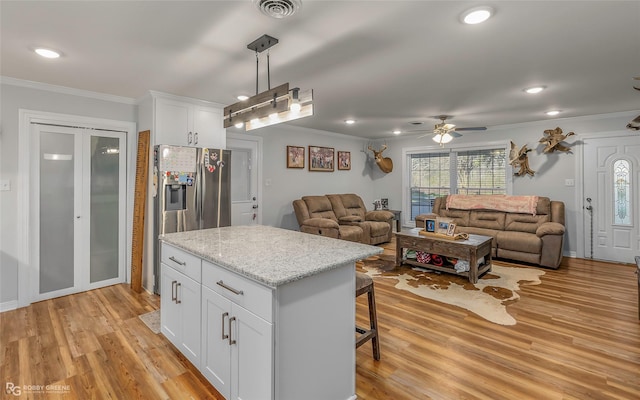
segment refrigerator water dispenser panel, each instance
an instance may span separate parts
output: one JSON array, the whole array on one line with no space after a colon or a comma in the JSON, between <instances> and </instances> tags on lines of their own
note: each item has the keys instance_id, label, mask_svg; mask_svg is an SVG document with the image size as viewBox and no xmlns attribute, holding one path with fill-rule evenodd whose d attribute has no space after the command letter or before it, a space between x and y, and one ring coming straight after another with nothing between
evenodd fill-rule
<instances>
[{"instance_id":1,"label":"refrigerator water dispenser panel","mask_svg":"<svg viewBox=\"0 0 640 400\"><path fill-rule=\"evenodd\" d=\"M175 211L186 210L186 193L187 195L186 185L182 184L173 184L165 186L165 211Z\"/></svg>"}]
</instances>

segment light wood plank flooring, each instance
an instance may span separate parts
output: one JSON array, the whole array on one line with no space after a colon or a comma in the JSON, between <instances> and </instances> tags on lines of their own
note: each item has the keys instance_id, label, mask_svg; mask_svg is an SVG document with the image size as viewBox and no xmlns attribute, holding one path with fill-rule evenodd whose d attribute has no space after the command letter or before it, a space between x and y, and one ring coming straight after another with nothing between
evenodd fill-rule
<instances>
[{"instance_id":1,"label":"light wood plank flooring","mask_svg":"<svg viewBox=\"0 0 640 400\"><path fill-rule=\"evenodd\" d=\"M541 285L521 287L520 300L507 307L519 322L514 326L496 325L460 308L425 299L394 288L390 280L376 280L375 288L381 339L381 361L373 361L369 342L357 350L357 393L359 399L510 399L640 399L640 325L637 306L637 279L632 265L621 265L566 258L560 270L545 270ZM148 294L136 294L126 285L117 285L84 293L36 303L28 307L0 314L0 382L4 399L218 399L217 393L162 335L153 334L136 316L158 308L160 299ZM18 397L6 392L6 381L18 385L61 385L64 393L24 394ZM366 295L357 299L357 319L366 325ZM393 254L393 246L387 245L384 253Z\"/></svg>"}]
</instances>

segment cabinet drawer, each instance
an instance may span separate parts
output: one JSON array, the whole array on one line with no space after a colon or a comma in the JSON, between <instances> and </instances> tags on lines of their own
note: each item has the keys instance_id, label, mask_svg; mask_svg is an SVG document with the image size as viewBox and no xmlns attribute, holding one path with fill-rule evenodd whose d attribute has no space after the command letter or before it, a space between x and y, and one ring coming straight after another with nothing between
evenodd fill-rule
<instances>
[{"instance_id":1,"label":"cabinet drawer","mask_svg":"<svg viewBox=\"0 0 640 400\"><path fill-rule=\"evenodd\" d=\"M212 263L203 260L202 265L202 284L207 287L258 316L269 322L273 321L273 311L272 307L273 301L273 291L269 288Z\"/></svg>"},{"instance_id":2,"label":"cabinet drawer","mask_svg":"<svg viewBox=\"0 0 640 400\"><path fill-rule=\"evenodd\" d=\"M202 263L200 258L163 242L161 249L161 262L181 272L199 283L201 282L201 265Z\"/></svg>"}]
</instances>

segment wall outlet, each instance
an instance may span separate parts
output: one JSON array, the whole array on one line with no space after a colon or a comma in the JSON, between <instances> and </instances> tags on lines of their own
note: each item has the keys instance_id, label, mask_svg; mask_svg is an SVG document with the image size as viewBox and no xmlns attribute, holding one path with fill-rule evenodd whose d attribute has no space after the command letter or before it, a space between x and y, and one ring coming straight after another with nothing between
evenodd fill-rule
<instances>
[{"instance_id":1,"label":"wall outlet","mask_svg":"<svg viewBox=\"0 0 640 400\"><path fill-rule=\"evenodd\" d=\"M570 187L576 186L575 185L575 180L573 179L565 179L565 186Z\"/></svg>"},{"instance_id":2,"label":"wall outlet","mask_svg":"<svg viewBox=\"0 0 640 400\"><path fill-rule=\"evenodd\" d=\"M11 187L10 180L1 180L0 183L0 191L10 191L11 189Z\"/></svg>"}]
</instances>

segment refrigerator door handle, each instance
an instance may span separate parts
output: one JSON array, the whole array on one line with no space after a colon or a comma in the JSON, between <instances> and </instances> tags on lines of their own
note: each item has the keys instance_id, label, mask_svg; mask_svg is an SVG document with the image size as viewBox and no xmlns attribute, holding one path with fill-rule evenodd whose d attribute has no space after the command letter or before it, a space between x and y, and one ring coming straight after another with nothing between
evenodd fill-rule
<instances>
[{"instance_id":1,"label":"refrigerator door handle","mask_svg":"<svg viewBox=\"0 0 640 400\"><path fill-rule=\"evenodd\" d=\"M198 157L198 162L196 170L196 175L194 183L195 203L195 210L197 222L197 229L202 229L202 208L201 193L200 195L202 182L203 166L199 163L201 163L200 157Z\"/></svg>"}]
</instances>

